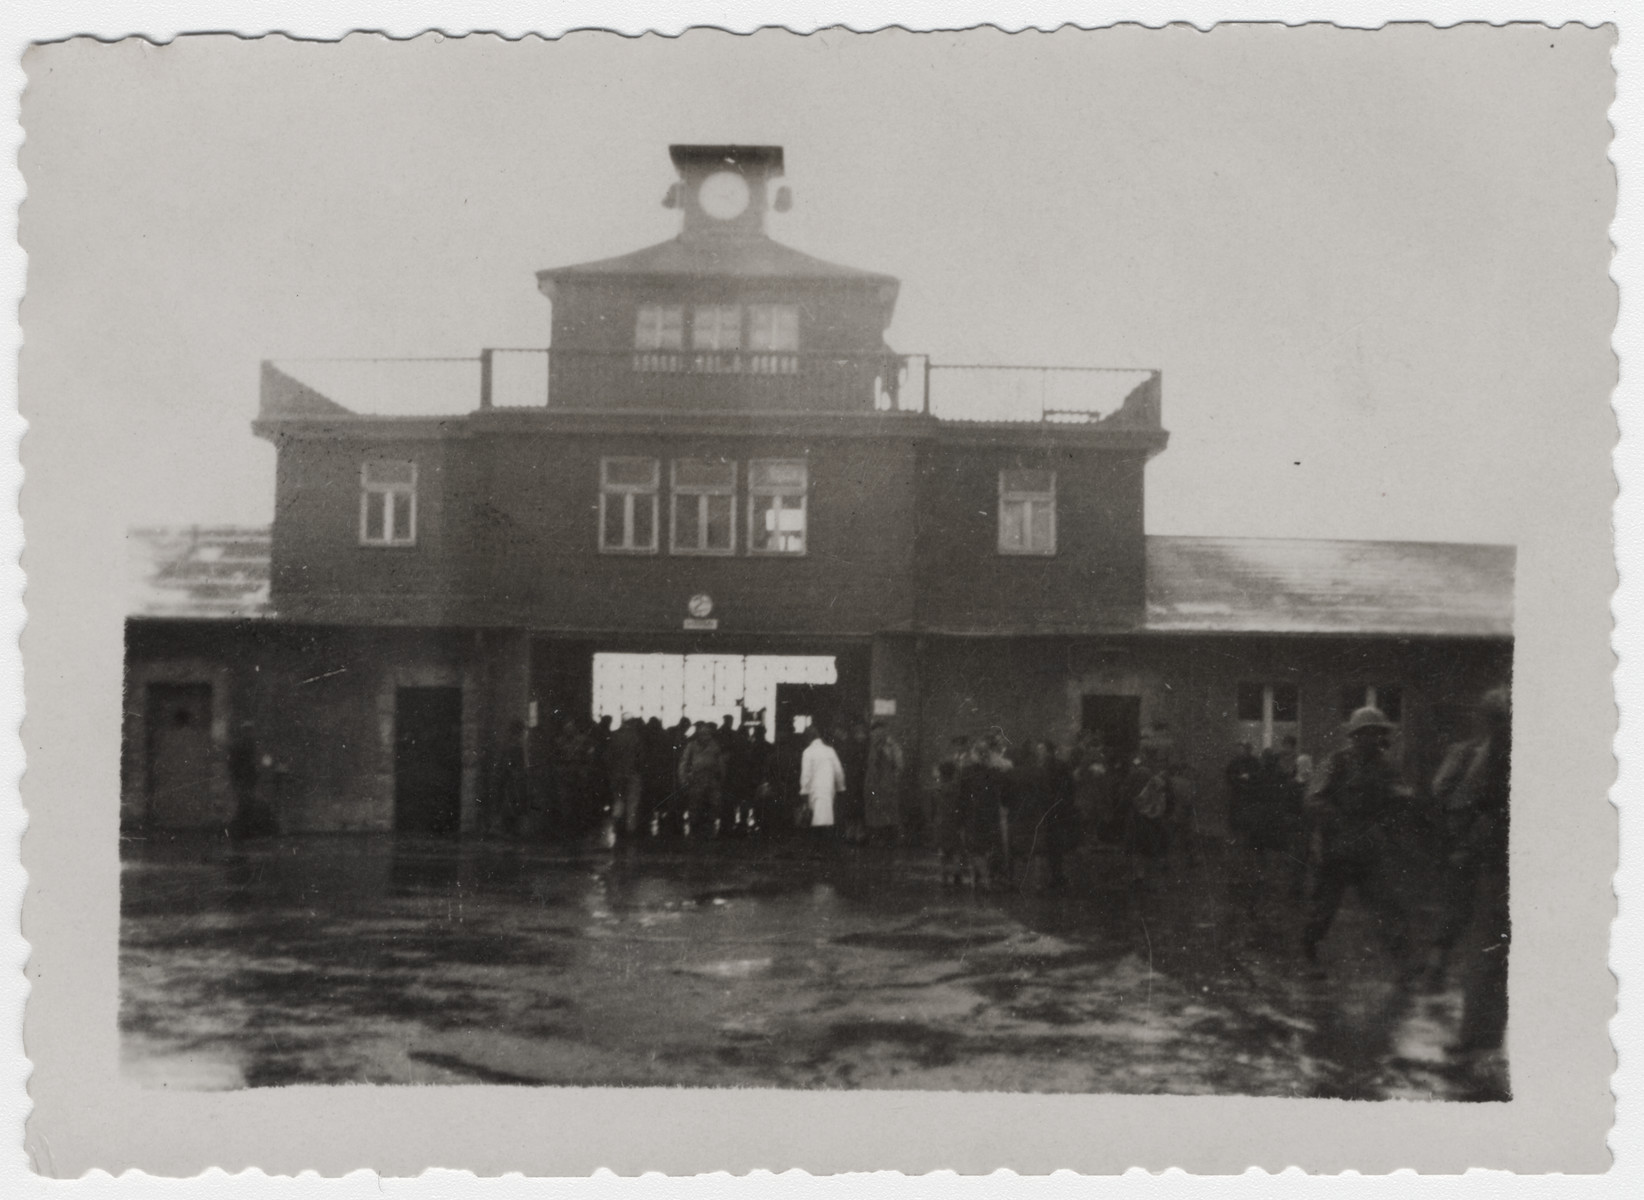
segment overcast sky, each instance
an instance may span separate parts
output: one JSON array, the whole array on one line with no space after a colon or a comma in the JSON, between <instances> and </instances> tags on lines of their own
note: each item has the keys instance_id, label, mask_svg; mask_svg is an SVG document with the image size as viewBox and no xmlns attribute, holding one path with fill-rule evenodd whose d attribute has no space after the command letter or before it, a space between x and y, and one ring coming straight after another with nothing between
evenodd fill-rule
<instances>
[{"instance_id":1,"label":"overcast sky","mask_svg":"<svg viewBox=\"0 0 1644 1200\"><path fill-rule=\"evenodd\" d=\"M772 235L807 252L903 279L890 345L943 362L1139 366L1162 368L1169 449L1148 468L1150 532L1518 542L1557 490L1610 486L1603 463L1573 449L1610 427L1608 335L1615 295L1604 273L1613 176L1606 160L1609 38L1581 28L1335 30L1263 28L1044 34L690 35L678 40L577 34L558 43L353 37L343 46L196 37L167 46L75 44L33 52L25 108L23 240L29 257L23 401L36 451L80 466L28 477L37 497L64 495L88 478L120 501L86 518L101 525L270 520L274 450L251 436L259 360L287 356L455 354L547 342L549 305L535 288L536 269L625 252L673 236L679 217L662 208L670 142L770 142L785 146L794 211L771 219Z\"/></svg>"}]
</instances>

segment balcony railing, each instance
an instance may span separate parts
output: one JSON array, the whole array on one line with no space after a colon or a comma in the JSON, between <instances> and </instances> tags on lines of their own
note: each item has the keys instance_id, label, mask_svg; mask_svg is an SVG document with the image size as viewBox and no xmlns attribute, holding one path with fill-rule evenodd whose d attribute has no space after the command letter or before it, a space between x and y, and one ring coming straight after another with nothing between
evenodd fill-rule
<instances>
[{"instance_id":1,"label":"balcony railing","mask_svg":"<svg viewBox=\"0 0 1644 1200\"><path fill-rule=\"evenodd\" d=\"M474 358L281 360L269 365L352 412L370 415L447 415L470 410L477 398L480 409L608 409L688 411L876 411L924 413L944 420L1090 423L1125 408L1144 424L1157 425L1160 372L1144 369L937 364L924 355L842 355L780 351L627 350L606 352L495 348Z\"/></svg>"},{"instance_id":2,"label":"balcony railing","mask_svg":"<svg viewBox=\"0 0 1644 1200\"><path fill-rule=\"evenodd\" d=\"M558 406L814 408L828 410L862 409L868 396L876 410L926 413L954 420L1089 422L1115 413L1137 388L1157 379L1159 372L1148 369L935 364L925 355L848 356L771 351L709 351L655 350L604 352L493 349L483 355L488 362L482 406L505 408Z\"/></svg>"},{"instance_id":3,"label":"balcony railing","mask_svg":"<svg viewBox=\"0 0 1644 1200\"><path fill-rule=\"evenodd\" d=\"M924 411L923 359L891 355L843 355L760 350L706 350L558 351L498 348L482 352L482 407L511 408L527 407L716 410L801 410L849 411L869 408Z\"/></svg>"}]
</instances>

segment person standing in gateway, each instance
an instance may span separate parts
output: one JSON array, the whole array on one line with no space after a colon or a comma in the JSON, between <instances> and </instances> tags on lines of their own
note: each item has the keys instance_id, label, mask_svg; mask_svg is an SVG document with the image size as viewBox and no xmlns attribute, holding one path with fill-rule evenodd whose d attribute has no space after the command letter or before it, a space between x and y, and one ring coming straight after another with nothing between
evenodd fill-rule
<instances>
[{"instance_id":1,"label":"person standing in gateway","mask_svg":"<svg viewBox=\"0 0 1644 1200\"><path fill-rule=\"evenodd\" d=\"M810 810L810 824L813 830L831 831L836 824L835 797L844 791L846 784L844 768L836 751L827 741L821 727L813 727L810 742L801 758L800 793Z\"/></svg>"}]
</instances>

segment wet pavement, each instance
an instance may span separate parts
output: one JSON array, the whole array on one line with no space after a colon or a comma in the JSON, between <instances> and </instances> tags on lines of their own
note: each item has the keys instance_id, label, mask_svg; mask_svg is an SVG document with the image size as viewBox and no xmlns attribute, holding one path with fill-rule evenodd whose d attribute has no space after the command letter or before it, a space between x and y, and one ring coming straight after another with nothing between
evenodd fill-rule
<instances>
[{"instance_id":1,"label":"wet pavement","mask_svg":"<svg viewBox=\"0 0 1644 1200\"><path fill-rule=\"evenodd\" d=\"M351 835L242 843L126 843L123 870L121 1014L124 1071L144 1085L202 1089L306 1083L450 1083L881 1088L1479 1100L1505 1098L1503 1064L1451 1062L1443 1049L1459 1025L1460 992L1418 996L1398 987L1366 914L1349 900L1324 947L1325 978L1310 978L1296 949L1299 912L1283 888L1251 891L1237 852L1215 845L1138 886L1112 851L1083 855L1067 892L972 893L942 886L931 854L870 849L811 859L806 848L745 841L617 850Z\"/></svg>"}]
</instances>

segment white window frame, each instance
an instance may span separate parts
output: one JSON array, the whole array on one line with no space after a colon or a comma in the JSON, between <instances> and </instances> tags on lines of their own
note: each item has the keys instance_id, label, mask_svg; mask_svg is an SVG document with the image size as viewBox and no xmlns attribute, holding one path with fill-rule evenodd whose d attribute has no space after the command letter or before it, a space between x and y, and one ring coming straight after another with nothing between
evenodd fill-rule
<instances>
[{"instance_id":1,"label":"white window frame","mask_svg":"<svg viewBox=\"0 0 1644 1200\"><path fill-rule=\"evenodd\" d=\"M1270 749L1276 744L1280 730L1287 734L1300 735L1300 689L1298 684L1287 681L1276 683L1256 683L1252 681L1240 682L1239 686L1260 686L1262 712L1259 722L1261 729L1261 750ZM1288 687L1296 692L1296 718L1289 721L1280 721L1277 716L1276 692L1279 687ZM1253 723L1240 716L1241 723L1247 725Z\"/></svg>"},{"instance_id":2,"label":"white window frame","mask_svg":"<svg viewBox=\"0 0 1644 1200\"><path fill-rule=\"evenodd\" d=\"M680 304L649 303L638 306L636 317L634 347L636 351L680 351L684 349L684 306Z\"/></svg>"},{"instance_id":3,"label":"white window frame","mask_svg":"<svg viewBox=\"0 0 1644 1200\"><path fill-rule=\"evenodd\" d=\"M643 372L678 373L686 369L685 344L685 308L683 304L650 303L639 306L636 315L632 370Z\"/></svg>"},{"instance_id":4,"label":"white window frame","mask_svg":"<svg viewBox=\"0 0 1644 1200\"><path fill-rule=\"evenodd\" d=\"M765 303L747 305L746 369L755 374L797 374L799 370L799 310L797 305Z\"/></svg>"},{"instance_id":5,"label":"white window frame","mask_svg":"<svg viewBox=\"0 0 1644 1200\"><path fill-rule=\"evenodd\" d=\"M706 458L671 459L670 468L671 499L669 553L676 555L727 557L736 554L737 504L737 463L733 460ZM707 515L709 497L728 496L731 502L728 525L730 545L722 548L705 546L700 543L706 538L708 527ZM680 464L689 462L718 462L730 468L729 484L701 485L681 485L678 480ZM682 548L678 539L678 513L682 499L698 504L699 546Z\"/></svg>"},{"instance_id":6,"label":"white window frame","mask_svg":"<svg viewBox=\"0 0 1644 1200\"><path fill-rule=\"evenodd\" d=\"M1008 468L998 471L998 513L997 550L1000 555L1016 557L1049 557L1057 554L1057 473L1051 469L1043 472L1051 477L1049 491L1006 488L1007 475L1020 471L1041 469L1037 468ZM1022 546L1007 546L1007 514L1013 507L1026 505L1028 510L1025 527L1030 541L1032 536L1034 507L1040 505L1048 506L1050 535L1048 547Z\"/></svg>"},{"instance_id":7,"label":"white window frame","mask_svg":"<svg viewBox=\"0 0 1644 1200\"><path fill-rule=\"evenodd\" d=\"M792 304L762 303L747 305L747 350L759 352L794 353L800 349L798 306Z\"/></svg>"},{"instance_id":8,"label":"white window frame","mask_svg":"<svg viewBox=\"0 0 1644 1200\"><path fill-rule=\"evenodd\" d=\"M743 314L740 306L733 304L697 304L692 307L691 346L692 351L712 351L735 352L742 350L742 328Z\"/></svg>"},{"instance_id":9,"label":"white window frame","mask_svg":"<svg viewBox=\"0 0 1644 1200\"><path fill-rule=\"evenodd\" d=\"M753 459L748 462L747 550L750 555L776 557L803 557L808 553L809 541L808 506L808 489L809 483L808 460L801 458ZM797 497L801 523L800 538L801 546L798 550L778 549L760 549L755 522L760 512L755 500L761 497L779 497L784 501ZM789 484L755 483L759 468L768 466L798 467L804 474L804 482L797 485Z\"/></svg>"},{"instance_id":10,"label":"white window frame","mask_svg":"<svg viewBox=\"0 0 1644 1200\"><path fill-rule=\"evenodd\" d=\"M360 474L361 487L358 532L360 545L368 547L408 547L416 545L418 513L418 464L413 460L371 459L362 463ZM395 527L395 505L392 499L397 495L409 495L409 530L401 531ZM372 479L373 468L408 468L409 481ZM382 520L382 537L369 536L371 512L374 505L380 507Z\"/></svg>"},{"instance_id":11,"label":"white window frame","mask_svg":"<svg viewBox=\"0 0 1644 1200\"><path fill-rule=\"evenodd\" d=\"M659 514L660 460L643 456L607 456L600 459L600 488L598 541L600 553L608 554L657 554L659 545ZM651 469L651 482L647 485L613 483L609 480L609 464L614 462L649 462ZM651 512L651 540L648 546L634 544L635 509L648 498ZM619 502L623 509L623 545L609 545L606 540L608 505Z\"/></svg>"}]
</instances>

